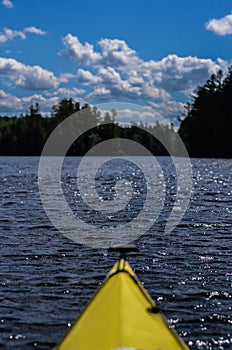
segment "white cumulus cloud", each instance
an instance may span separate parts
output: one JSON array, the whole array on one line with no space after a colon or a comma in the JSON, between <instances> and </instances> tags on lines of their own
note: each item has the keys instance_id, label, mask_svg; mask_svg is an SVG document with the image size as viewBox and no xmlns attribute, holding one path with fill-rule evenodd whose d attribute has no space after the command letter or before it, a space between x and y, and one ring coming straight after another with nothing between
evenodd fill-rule
<instances>
[{"instance_id":1,"label":"white cumulus cloud","mask_svg":"<svg viewBox=\"0 0 232 350\"><path fill-rule=\"evenodd\" d=\"M16 114L21 113L19 112L25 113L26 110L28 110L29 106L36 103L39 103L42 111L47 112L51 111L52 106L58 103L60 98L56 97L52 97L46 98L43 95L39 94L35 94L25 97L20 98L12 94L6 92L2 90L0 90L0 113L2 114L6 113L7 114Z\"/></svg>"},{"instance_id":2,"label":"white cumulus cloud","mask_svg":"<svg viewBox=\"0 0 232 350\"><path fill-rule=\"evenodd\" d=\"M63 97L72 98L81 102L96 103L104 102L121 101L131 102L150 106L153 110L152 113L172 118L180 114L183 109L183 101L192 93L196 86L202 84L214 73L221 69L225 72L230 63L221 59L213 60L209 58L200 58L192 56L183 57L173 54L168 55L159 60L145 60L123 40L104 38L100 40L94 45L88 42L82 43L77 36L68 33L63 39L64 48L59 55L76 61L76 72L63 72L57 77L53 72L38 66L30 66L11 58L0 58L0 78L3 84L7 84L8 91L18 88L39 92L23 99L2 91L0 95L0 108L12 108L13 111L18 103L17 111L21 111L27 105L26 109L33 101L41 103L41 108L48 108L56 103ZM42 30L33 26L17 31L6 28L0 33L0 44L19 36L24 40L29 34L43 35L47 34ZM152 121L151 113L142 115L141 120ZM175 96L181 96L180 101L175 101ZM76 79L77 87L72 87ZM72 86L68 85L72 79ZM131 118L128 111L128 118Z\"/></svg>"},{"instance_id":3,"label":"white cumulus cloud","mask_svg":"<svg viewBox=\"0 0 232 350\"><path fill-rule=\"evenodd\" d=\"M125 41L116 39L109 39L105 38L107 39L101 39L98 43L101 49L101 54L102 58L101 61L102 65L109 65L115 67L119 66L134 65L140 63L140 59L137 57L137 53L128 46Z\"/></svg>"},{"instance_id":4,"label":"white cumulus cloud","mask_svg":"<svg viewBox=\"0 0 232 350\"><path fill-rule=\"evenodd\" d=\"M227 35L232 34L232 14L230 14L223 17L224 18L216 19L212 19L207 22L205 26L206 28L207 29L219 35Z\"/></svg>"},{"instance_id":5,"label":"white cumulus cloud","mask_svg":"<svg viewBox=\"0 0 232 350\"><path fill-rule=\"evenodd\" d=\"M0 77L4 76L8 77L13 84L24 89L35 90L44 90L57 88L59 84L59 78L56 77L53 72L51 72L39 66L32 66L26 65L14 59L0 57Z\"/></svg>"},{"instance_id":6,"label":"white cumulus cloud","mask_svg":"<svg viewBox=\"0 0 232 350\"><path fill-rule=\"evenodd\" d=\"M16 37L20 37L22 39L26 39L26 36L24 32L22 31L13 30L9 28L4 28L2 32L0 32L0 43L4 43L8 41L12 40Z\"/></svg>"},{"instance_id":7,"label":"white cumulus cloud","mask_svg":"<svg viewBox=\"0 0 232 350\"><path fill-rule=\"evenodd\" d=\"M77 96L84 91L74 88L69 89L65 89L60 88L53 92L44 94L44 95L36 93L25 97L19 97L0 89L0 115L4 115L5 112L8 115L18 115L20 112L25 113L28 109L31 104L39 103L41 108L42 114L45 114L51 112L53 106L59 103L60 99L64 97L67 98L73 98L73 100L79 102L84 105L87 101Z\"/></svg>"},{"instance_id":8,"label":"white cumulus cloud","mask_svg":"<svg viewBox=\"0 0 232 350\"><path fill-rule=\"evenodd\" d=\"M100 77L93 74L89 71L84 69L78 69L77 74L77 78L78 82L79 82L85 85L89 85L96 84L101 82L101 78Z\"/></svg>"},{"instance_id":9,"label":"white cumulus cloud","mask_svg":"<svg viewBox=\"0 0 232 350\"><path fill-rule=\"evenodd\" d=\"M67 34L63 39L63 43L65 47L65 48L61 53L61 55L66 56L66 57L78 60L78 62L84 65L89 65L94 66L98 64L101 59L101 55L98 53L94 51L94 46L88 43L82 44L77 37L72 35L73 34Z\"/></svg>"},{"instance_id":10,"label":"white cumulus cloud","mask_svg":"<svg viewBox=\"0 0 232 350\"><path fill-rule=\"evenodd\" d=\"M60 54L68 58L77 60L79 64L95 67L104 66L111 66L115 67L120 66L124 66L130 64L137 63L137 65L140 61L135 51L128 47L125 41L116 39L107 39L109 38L101 39L98 43L97 41L97 46L100 47L100 52L97 52L92 44L86 43L82 44L77 36L73 36L73 35L69 33L63 38L64 50Z\"/></svg>"},{"instance_id":11,"label":"white cumulus cloud","mask_svg":"<svg viewBox=\"0 0 232 350\"><path fill-rule=\"evenodd\" d=\"M175 55L169 55L158 61L153 60L147 61L141 59L135 50L131 49L124 40L103 38L95 44L99 51L96 50L94 45L88 43L82 44L78 37L68 33L63 40L65 48L60 54L67 58L76 60L78 65L88 67L89 69L78 68L77 77L78 82L93 88L93 91L89 93L88 98L93 99L140 99L151 100L158 99L162 101L170 99L172 93L179 92L184 94L188 94L199 84L203 83L213 73L221 69L227 67L227 63L222 60L214 61L210 59L204 59L192 56L182 57Z\"/></svg>"},{"instance_id":12,"label":"white cumulus cloud","mask_svg":"<svg viewBox=\"0 0 232 350\"><path fill-rule=\"evenodd\" d=\"M19 31L20 30L15 30L8 28L5 27L0 34L0 43L4 43L8 41L10 41L17 37L18 37L25 40L27 36L25 35L28 33L39 35L45 35L46 33L46 32L36 27L32 26L33 27L27 27Z\"/></svg>"},{"instance_id":13,"label":"white cumulus cloud","mask_svg":"<svg viewBox=\"0 0 232 350\"><path fill-rule=\"evenodd\" d=\"M189 90L189 88L193 87L209 78L209 76L219 70L224 63L222 59L221 61L215 62L210 59L201 59L197 57L191 56L184 57L180 57L176 55L169 55L158 61L150 60L152 61L144 62L140 70L144 80L148 81L150 86L159 86L170 92L184 92Z\"/></svg>"},{"instance_id":14,"label":"white cumulus cloud","mask_svg":"<svg viewBox=\"0 0 232 350\"><path fill-rule=\"evenodd\" d=\"M35 34L38 35L42 35L40 36L47 34L46 32L34 26L30 26L32 27L28 27L24 28L24 32L29 33Z\"/></svg>"},{"instance_id":15,"label":"white cumulus cloud","mask_svg":"<svg viewBox=\"0 0 232 350\"><path fill-rule=\"evenodd\" d=\"M80 95L82 95L86 92L85 91L84 89L80 89L73 87L74 88L70 88L62 87L64 88L59 88L53 91L45 92L45 95L48 96L57 96L60 98L71 98L78 99L79 103L80 101Z\"/></svg>"},{"instance_id":16,"label":"white cumulus cloud","mask_svg":"<svg viewBox=\"0 0 232 350\"><path fill-rule=\"evenodd\" d=\"M2 3L5 7L9 8L13 8L14 6L11 0L3 0Z\"/></svg>"}]
</instances>

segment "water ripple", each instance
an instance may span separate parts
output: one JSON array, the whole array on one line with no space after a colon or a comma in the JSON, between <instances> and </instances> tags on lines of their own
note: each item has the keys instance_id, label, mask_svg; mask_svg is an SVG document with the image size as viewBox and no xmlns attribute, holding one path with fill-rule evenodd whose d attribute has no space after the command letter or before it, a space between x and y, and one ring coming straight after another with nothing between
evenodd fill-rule
<instances>
[{"instance_id":1,"label":"water ripple","mask_svg":"<svg viewBox=\"0 0 232 350\"><path fill-rule=\"evenodd\" d=\"M6 158L2 157L0 164L0 188L2 195L0 211L0 247L1 251L0 290L0 349L51 349L67 331L96 289L104 279L107 272L117 258L102 250L93 249L75 244L60 235L47 219L40 201L37 184L37 176L38 158ZM131 255L129 259L139 278L192 350L228 350L232 348L232 313L231 309L232 261L231 237L232 187L231 175L232 165L230 160L216 160L194 159L194 188L189 209L179 225L171 235L164 235L164 225L176 192L175 181L168 158L159 158L160 163L165 167L167 186L170 190L158 222L142 237L138 241L140 253ZM63 186L69 197L69 201L75 205L79 195L73 191L75 187L75 159L68 158L63 177Z\"/></svg>"}]
</instances>

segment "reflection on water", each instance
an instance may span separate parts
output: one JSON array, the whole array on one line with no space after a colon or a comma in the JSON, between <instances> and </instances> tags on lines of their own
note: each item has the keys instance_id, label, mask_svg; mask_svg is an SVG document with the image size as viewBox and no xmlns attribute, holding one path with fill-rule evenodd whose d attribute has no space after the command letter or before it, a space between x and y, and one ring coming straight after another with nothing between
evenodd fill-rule
<instances>
[{"instance_id":1,"label":"reflection on water","mask_svg":"<svg viewBox=\"0 0 232 350\"><path fill-rule=\"evenodd\" d=\"M61 235L48 220L41 205L37 184L38 158L10 158L0 158L0 189L2 193L0 219L0 246L1 250L0 291L0 347L7 349L50 349L65 333L103 279L116 258L113 254L109 255L105 250L93 249L73 243ZM169 319L172 324L192 349L232 349L231 323L232 275L232 246L231 239L232 183L231 179L232 165L231 160L205 160L193 159L194 185L190 207L181 222L172 234L164 235L164 224L171 209L176 190L172 166L167 158L160 158L159 162L164 167L166 184L168 191L165 201L165 205L157 223L142 237L137 240L141 251L137 254L131 254L128 259L138 276ZM76 167L78 159L69 157L66 162L63 177L63 189L74 210L79 197L75 190ZM140 208L139 197L135 196L135 207Z\"/></svg>"}]
</instances>

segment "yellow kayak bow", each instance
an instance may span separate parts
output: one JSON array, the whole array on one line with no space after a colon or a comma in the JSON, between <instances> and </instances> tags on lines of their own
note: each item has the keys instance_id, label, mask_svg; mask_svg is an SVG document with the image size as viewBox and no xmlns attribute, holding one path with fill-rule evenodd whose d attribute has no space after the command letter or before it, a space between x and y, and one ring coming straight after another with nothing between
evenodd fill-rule
<instances>
[{"instance_id":1,"label":"yellow kayak bow","mask_svg":"<svg viewBox=\"0 0 232 350\"><path fill-rule=\"evenodd\" d=\"M53 350L182 350L189 349L184 342L170 325L148 293L144 288L129 265L127 261L121 258L110 271L104 284L103 284L64 338Z\"/></svg>"}]
</instances>

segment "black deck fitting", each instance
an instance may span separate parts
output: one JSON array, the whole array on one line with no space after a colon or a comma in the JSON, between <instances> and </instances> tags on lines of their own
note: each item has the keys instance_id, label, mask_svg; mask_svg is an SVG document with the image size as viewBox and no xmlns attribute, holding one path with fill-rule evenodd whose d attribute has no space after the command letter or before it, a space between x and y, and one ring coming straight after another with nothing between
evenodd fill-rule
<instances>
[{"instance_id":1,"label":"black deck fitting","mask_svg":"<svg viewBox=\"0 0 232 350\"><path fill-rule=\"evenodd\" d=\"M127 255L126 254L130 253L131 252L137 252L139 251L139 247L138 249L137 245L123 245L121 246L112 246L108 248L108 252L116 252L120 253L120 257L123 258Z\"/></svg>"}]
</instances>

